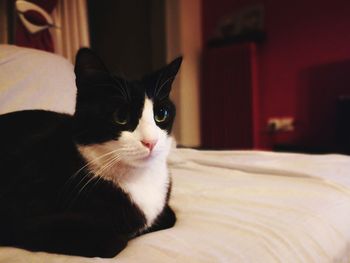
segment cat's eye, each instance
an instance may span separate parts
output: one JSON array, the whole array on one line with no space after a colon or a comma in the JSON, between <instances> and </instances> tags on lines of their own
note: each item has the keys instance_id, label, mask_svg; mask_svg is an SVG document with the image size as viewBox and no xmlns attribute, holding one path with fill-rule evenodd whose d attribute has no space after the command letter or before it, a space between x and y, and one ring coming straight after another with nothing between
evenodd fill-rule
<instances>
[{"instance_id":1,"label":"cat's eye","mask_svg":"<svg viewBox=\"0 0 350 263\"><path fill-rule=\"evenodd\" d=\"M114 114L114 121L119 125L124 125L128 123L128 113L126 109L121 109L117 110Z\"/></svg>"},{"instance_id":2,"label":"cat's eye","mask_svg":"<svg viewBox=\"0 0 350 263\"><path fill-rule=\"evenodd\" d=\"M169 116L169 111L165 108L160 108L155 111L154 118L157 123L159 123L163 122L167 120Z\"/></svg>"}]
</instances>

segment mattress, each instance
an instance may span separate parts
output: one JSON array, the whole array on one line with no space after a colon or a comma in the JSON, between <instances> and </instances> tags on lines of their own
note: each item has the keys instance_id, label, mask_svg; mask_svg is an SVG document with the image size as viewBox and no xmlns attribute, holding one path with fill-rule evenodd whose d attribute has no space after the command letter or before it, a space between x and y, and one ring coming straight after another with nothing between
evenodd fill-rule
<instances>
[{"instance_id":1,"label":"mattress","mask_svg":"<svg viewBox=\"0 0 350 263\"><path fill-rule=\"evenodd\" d=\"M14 248L0 247L0 263L56 263L70 263L89 262L94 263L123 262L127 263L136 262L273 262L350 262L350 157L342 155L311 155L265 152L259 151L202 151L190 149L173 149L169 158L169 165L173 180L173 190L170 202L176 213L178 220L173 228L145 235L130 241L128 246L116 258L110 259L76 257L39 252L34 253ZM24 109L45 109L70 113L74 112L75 85L72 65L59 56L29 49L0 45L0 113Z\"/></svg>"}]
</instances>

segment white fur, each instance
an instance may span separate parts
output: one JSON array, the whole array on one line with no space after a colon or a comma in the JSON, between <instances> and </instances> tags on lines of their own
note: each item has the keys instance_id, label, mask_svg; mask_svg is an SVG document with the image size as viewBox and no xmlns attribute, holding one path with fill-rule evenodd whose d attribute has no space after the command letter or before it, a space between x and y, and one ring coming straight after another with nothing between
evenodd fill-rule
<instances>
[{"instance_id":1,"label":"white fur","mask_svg":"<svg viewBox=\"0 0 350 263\"><path fill-rule=\"evenodd\" d=\"M149 99L145 97L144 107L141 118L137 127L133 132L123 131L117 141L112 141L101 144L86 146L78 146L79 150L85 159L89 162L88 166L96 176L100 176L105 179L113 181L127 193L135 204L142 210L146 217L148 227L152 224L163 207L166 197L169 181L169 176L166 162L172 143L172 138L168 136L166 132L159 128L154 121L153 102ZM158 141L151 152L141 141Z\"/></svg>"}]
</instances>

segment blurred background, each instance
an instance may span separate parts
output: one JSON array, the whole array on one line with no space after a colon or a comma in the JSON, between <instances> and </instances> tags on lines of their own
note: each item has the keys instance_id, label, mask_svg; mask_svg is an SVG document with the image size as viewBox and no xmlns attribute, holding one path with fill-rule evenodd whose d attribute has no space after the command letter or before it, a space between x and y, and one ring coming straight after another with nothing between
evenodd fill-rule
<instances>
[{"instance_id":1,"label":"blurred background","mask_svg":"<svg viewBox=\"0 0 350 263\"><path fill-rule=\"evenodd\" d=\"M74 63L74 54L80 46L90 46L101 56L111 70L129 79L134 79L161 67L179 55L184 55L184 60L180 73L174 85L172 96L177 106L178 114L174 131L179 145L209 149L255 149L317 153L329 152L350 153L350 0L323 1L315 0L297 0L291 1L269 0L112 0L30 0L24 1L0 0L0 42L36 48L60 54Z\"/></svg>"}]
</instances>

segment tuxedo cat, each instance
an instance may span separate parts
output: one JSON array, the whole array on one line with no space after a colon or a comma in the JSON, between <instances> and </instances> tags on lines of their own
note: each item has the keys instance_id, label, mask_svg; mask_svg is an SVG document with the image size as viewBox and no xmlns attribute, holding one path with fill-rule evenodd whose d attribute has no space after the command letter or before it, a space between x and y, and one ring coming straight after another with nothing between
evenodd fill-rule
<instances>
[{"instance_id":1,"label":"tuxedo cat","mask_svg":"<svg viewBox=\"0 0 350 263\"><path fill-rule=\"evenodd\" d=\"M137 81L131 82L109 73L100 59L91 50L84 48L77 53L75 69L77 90L76 110L74 116L41 110L21 111L0 115L0 245L17 247L35 251L42 251L91 257L113 257L125 247L130 239L144 233L169 228L175 224L176 216L168 204L171 186L166 160L172 144L171 131L175 116L175 107L169 98L172 83L179 69L182 59L178 58L162 69Z\"/></svg>"}]
</instances>

